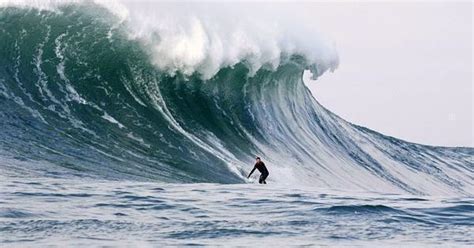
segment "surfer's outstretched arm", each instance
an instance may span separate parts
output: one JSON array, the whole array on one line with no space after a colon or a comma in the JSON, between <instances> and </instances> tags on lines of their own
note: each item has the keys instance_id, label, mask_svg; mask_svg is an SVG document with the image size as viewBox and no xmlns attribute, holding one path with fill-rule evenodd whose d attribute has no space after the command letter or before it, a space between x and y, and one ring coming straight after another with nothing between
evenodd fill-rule
<instances>
[{"instance_id":1,"label":"surfer's outstretched arm","mask_svg":"<svg viewBox=\"0 0 474 248\"><path fill-rule=\"evenodd\" d=\"M254 167L250 173L247 178L249 178L253 173L255 171L256 167Z\"/></svg>"}]
</instances>

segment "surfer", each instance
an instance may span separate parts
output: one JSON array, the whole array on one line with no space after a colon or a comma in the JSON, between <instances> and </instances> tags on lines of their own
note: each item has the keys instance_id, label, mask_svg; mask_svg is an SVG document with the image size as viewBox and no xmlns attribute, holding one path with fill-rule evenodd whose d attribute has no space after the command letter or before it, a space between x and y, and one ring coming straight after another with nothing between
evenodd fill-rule
<instances>
[{"instance_id":1,"label":"surfer","mask_svg":"<svg viewBox=\"0 0 474 248\"><path fill-rule=\"evenodd\" d=\"M265 181L269 174L269 173L264 163L264 162L261 161L260 157L256 157L256 162L254 166L254 167L250 173L247 178L249 178L255 170L256 169L258 169L261 174L259 179L259 183L262 184L266 184L266 181Z\"/></svg>"}]
</instances>

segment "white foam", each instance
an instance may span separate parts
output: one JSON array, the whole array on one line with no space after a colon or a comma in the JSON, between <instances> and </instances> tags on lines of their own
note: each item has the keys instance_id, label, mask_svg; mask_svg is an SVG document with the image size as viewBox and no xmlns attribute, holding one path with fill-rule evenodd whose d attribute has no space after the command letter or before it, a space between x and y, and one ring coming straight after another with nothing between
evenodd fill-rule
<instances>
[{"instance_id":1,"label":"white foam","mask_svg":"<svg viewBox=\"0 0 474 248\"><path fill-rule=\"evenodd\" d=\"M107 112L104 111L104 115L103 113L102 118L110 122L111 123L118 125L118 127L122 129L123 128L125 128L125 126L118 121L107 113Z\"/></svg>"},{"instance_id":2,"label":"white foam","mask_svg":"<svg viewBox=\"0 0 474 248\"><path fill-rule=\"evenodd\" d=\"M149 51L154 64L160 69L173 73L179 71L187 75L197 72L205 79L212 77L223 67L233 66L240 62L244 61L249 65L251 75L263 66L275 69L288 55L297 54L304 55L312 67L316 77L327 70L334 70L338 65L338 57L333 43L316 32L314 23L306 23L296 18L282 18L281 11L275 11L275 6L266 11L272 5L244 4L227 4L144 2L138 3L131 1L113 1L95 0L93 2L108 9L112 13L118 17L120 23L125 23L129 30L130 38L135 39L143 43ZM0 0L0 6L10 5L22 7L26 6L42 9L56 10L61 4L86 2L77 0L60 1ZM286 4L279 8L284 9Z\"/></svg>"},{"instance_id":3,"label":"white foam","mask_svg":"<svg viewBox=\"0 0 474 248\"><path fill-rule=\"evenodd\" d=\"M188 75L197 72L201 74L203 78L209 78L216 74L222 67L233 66L242 61L246 61L252 74L263 66L275 69L288 55L295 54L304 55L320 74L328 69L334 70L338 64L338 56L332 43L314 31L314 25L306 23L299 23L279 22L278 14L255 12L248 12L251 6L220 4L209 5L192 3L183 4L153 3L151 7L146 4L133 4L127 1L126 5L129 12L127 19L132 38L142 41L150 50L155 65L171 73L178 71Z\"/></svg>"},{"instance_id":4,"label":"white foam","mask_svg":"<svg viewBox=\"0 0 474 248\"><path fill-rule=\"evenodd\" d=\"M135 135L131 132L127 134L127 137L131 139L136 141L142 145L148 148L152 147L151 146L151 145L147 143L143 140L144 139Z\"/></svg>"}]
</instances>

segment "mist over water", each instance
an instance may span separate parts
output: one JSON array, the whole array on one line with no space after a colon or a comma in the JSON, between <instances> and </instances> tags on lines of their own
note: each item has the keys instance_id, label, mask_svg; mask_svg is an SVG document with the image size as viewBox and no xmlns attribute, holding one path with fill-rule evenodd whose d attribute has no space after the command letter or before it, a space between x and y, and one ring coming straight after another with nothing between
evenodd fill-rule
<instances>
[{"instance_id":1,"label":"mist over water","mask_svg":"<svg viewBox=\"0 0 474 248\"><path fill-rule=\"evenodd\" d=\"M287 242L290 237L301 237L301 245L314 243L331 244L340 239L364 242L374 239L386 241L400 240L409 244L420 237L427 244L447 241L453 244L472 244L473 240L467 236L473 227L472 200L474 189L473 149L434 147L406 142L348 123L318 104L302 81L303 73L309 69L315 77L338 66L338 58L333 47L317 35L305 40L300 28L290 29L290 23L276 27L263 16L261 24L249 14L249 19L240 18L232 11L224 12L218 7L208 13L201 7L183 9L180 5L160 4L161 8L103 3L38 3L33 5L13 3L0 5L0 104L0 161L2 196L0 216L0 228L7 234L1 242L40 242L45 245L59 242L84 244L114 244L131 232L136 238L129 240L150 245L159 240L174 245L198 244L215 246L228 236L234 241L272 239ZM246 179L256 154L262 157L270 170L269 185L261 187L251 184L256 179ZM177 10L197 15L173 15ZM447 229L446 235L430 235ZM353 223L345 229L338 228L348 222ZM311 233L314 228L322 229L320 234ZM393 223L400 227L386 230Z\"/></svg>"}]
</instances>

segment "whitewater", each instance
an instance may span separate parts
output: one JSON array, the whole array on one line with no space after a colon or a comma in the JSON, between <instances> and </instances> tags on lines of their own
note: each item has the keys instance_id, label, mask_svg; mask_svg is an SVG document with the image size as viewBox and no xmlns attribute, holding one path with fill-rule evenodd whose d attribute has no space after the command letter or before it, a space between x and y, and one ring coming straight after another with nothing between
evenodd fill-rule
<instances>
[{"instance_id":1,"label":"whitewater","mask_svg":"<svg viewBox=\"0 0 474 248\"><path fill-rule=\"evenodd\" d=\"M474 246L474 149L465 147L436 147L408 142L347 122L318 103L303 81L303 74L310 73L315 80L324 73L335 70L340 62L334 44L307 24L295 25L284 20L278 23L267 17L258 18L255 11L243 18L225 4L214 7L193 4L149 3L139 7L130 2L91 1L0 1L0 241L3 246L248 246L259 244L265 246L358 246L384 245ZM246 179L256 156L262 157L270 172L267 185L256 185L257 177Z\"/></svg>"}]
</instances>

